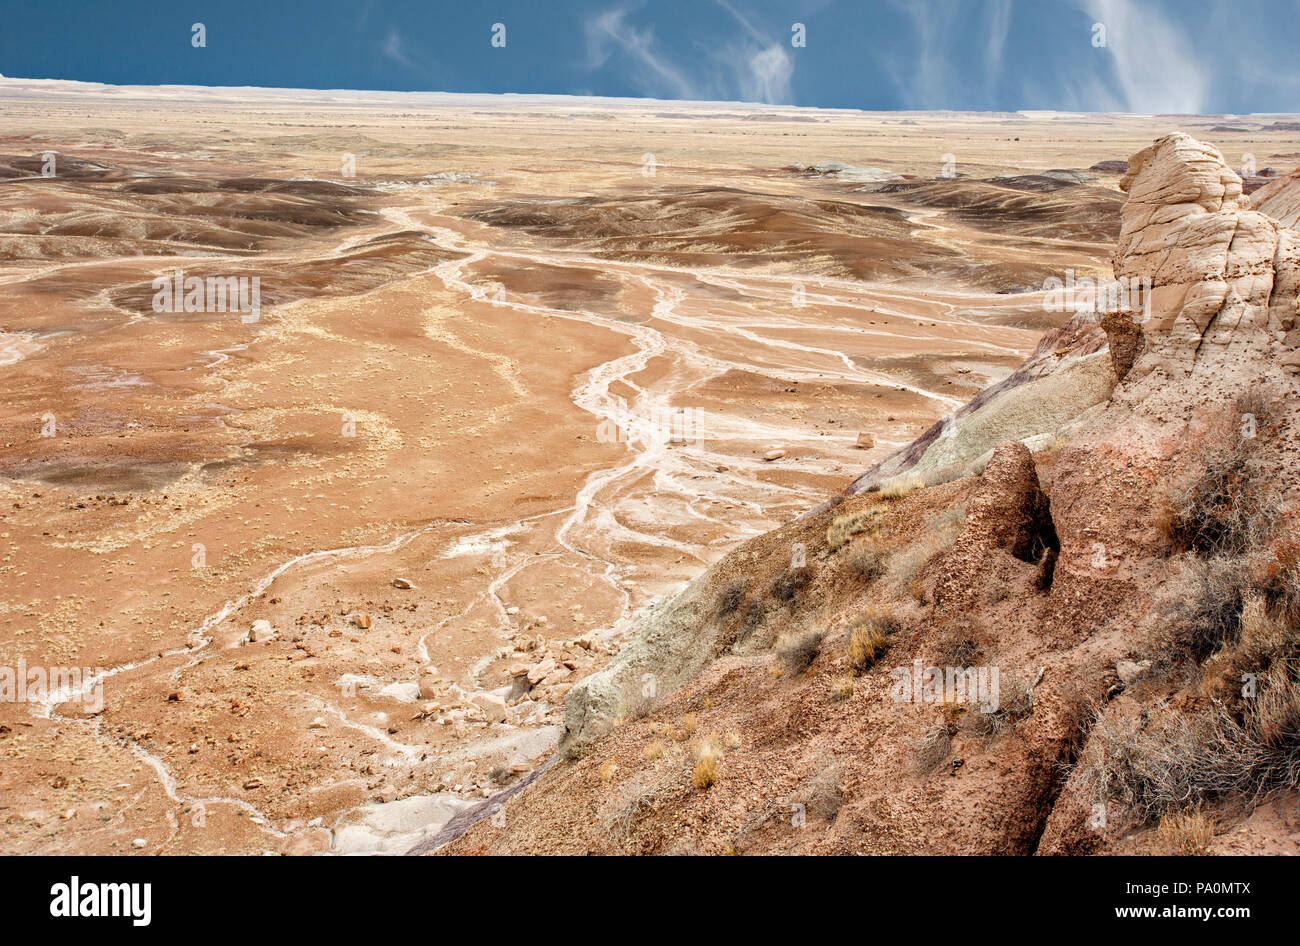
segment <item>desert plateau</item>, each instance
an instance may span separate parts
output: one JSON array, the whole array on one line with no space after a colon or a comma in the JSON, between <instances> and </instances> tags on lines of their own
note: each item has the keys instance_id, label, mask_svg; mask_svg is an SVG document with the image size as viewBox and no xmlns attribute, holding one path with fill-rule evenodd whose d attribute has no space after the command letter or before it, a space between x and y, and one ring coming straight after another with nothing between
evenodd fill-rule
<instances>
[{"instance_id":1,"label":"desert plateau","mask_svg":"<svg viewBox=\"0 0 1300 946\"><path fill-rule=\"evenodd\" d=\"M562 96L124 86L0 78L0 664L0 851L11 854L239 854L1296 853L1300 851L1300 534L1296 534L1300 124L1296 116L890 111Z\"/></svg>"}]
</instances>

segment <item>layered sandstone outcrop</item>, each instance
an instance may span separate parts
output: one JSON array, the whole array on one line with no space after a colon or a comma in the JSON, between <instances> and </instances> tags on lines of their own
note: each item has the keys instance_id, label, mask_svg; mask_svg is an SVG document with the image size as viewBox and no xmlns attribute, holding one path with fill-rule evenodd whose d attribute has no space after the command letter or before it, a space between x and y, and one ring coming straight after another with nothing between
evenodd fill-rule
<instances>
[{"instance_id":1,"label":"layered sandstone outcrop","mask_svg":"<svg viewBox=\"0 0 1300 946\"><path fill-rule=\"evenodd\" d=\"M1239 178L1216 150L1181 133L1164 137L1134 156L1119 186L1128 193L1114 263L1116 278L1150 281L1149 309L1142 324L1144 333L1167 335L1163 354L1184 372L1193 371L1197 361L1230 351L1235 358L1244 347L1261 350L1283 341L1291 352L1300 344L1300 336L1287 336L1296 326L1296 290L1300 283L1300 249L1295 232L1261 211L1247 209Z\"/></svg>"},{"instance_id":2,"label":"layered sandstone outcrop","mask_svg":"<svg viewBox=\"0 0 1300 946\"><path fill-rule=\"evenodd\" d=\"M1251 195L1249 205L1250 209L1266 214L1283 225L1294 229L1300 226L1300 169L1272 181Z\"/></svg>"}]
</instances>

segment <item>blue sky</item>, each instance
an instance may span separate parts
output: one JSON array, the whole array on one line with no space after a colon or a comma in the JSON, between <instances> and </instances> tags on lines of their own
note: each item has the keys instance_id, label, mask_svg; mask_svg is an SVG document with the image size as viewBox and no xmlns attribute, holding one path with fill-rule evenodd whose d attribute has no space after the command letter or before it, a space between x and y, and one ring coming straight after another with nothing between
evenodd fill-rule
<instances>
[{"instance_id":1,"label":"blue sky","mask_svg":"<svg viewBox=\"0 0 1300 946\"><path fill-rule=\"evenodd\" d=\"M291 4L268 0L44 0L1 0L0 73L8 77L74 79L107 83L544 93L745 101L847 108L1053 109L1188 112L1300 112L1300 0L1231 3L1206 0L587 0L317 0ZM191 45L191 25L206 26L206 48ZM505 48L491 46L493 23L505 24ZM794 23L805 24L806 47L792 46ZM1093 45L1097 23L1105 27L1105 46Z\"/></svg>"}]
</instances>

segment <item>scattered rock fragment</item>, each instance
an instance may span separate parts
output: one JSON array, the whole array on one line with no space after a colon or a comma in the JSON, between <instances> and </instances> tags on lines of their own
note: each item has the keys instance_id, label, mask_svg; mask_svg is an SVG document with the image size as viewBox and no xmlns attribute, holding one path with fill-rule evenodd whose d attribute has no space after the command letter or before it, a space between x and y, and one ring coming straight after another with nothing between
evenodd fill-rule
<instances>
[{"instance_id":1,"label":"scattered rock fragment","mask_svg":"<svg viewBox=\"0 0 1300 946\"><path fill-rule=\"evenodd\" d=\"M1119 660L1116 665L1116 672L1122 683L1126 686L1130 686L1139 679L1147 674L1151 668L1152 664L1150 660L1135 661L1127 660Z\"/></svg>"},{"instance_id":2,"label":"scattered rock fragment","mask_svg":"<svg viewBox=\"0 0 1300 946\"><path fill-rule=\"evenodd\" d=\"M505 718L507 707L506 701L492 693L483 692L475 694L470 701L481 710L487 718L488 722L499 722Z\"/></svg>"},{"instance_id":3,"label":"scattered rock fragment","mask_svg":"<svg viewBox=\"0 0 1300 946\"><path fill-rule=\"evenodd\" d=\"M557 664L554 658L548 657L539 663L533 666L527 673L527 679L530 684L535 686L543 680L556 669Z\"/></svg>"},{"instance_id":4,"label":"scattered rock fragment","mask_svg":"<svg viewBox=\"0 0 1300 946\"><path fill-rule=\"evenodd\" d=\"M425 675L418 680L419 694L420 698L426 700L433 700L438 694L437 678L431 675Z\"/></svg>"}]
</instances>

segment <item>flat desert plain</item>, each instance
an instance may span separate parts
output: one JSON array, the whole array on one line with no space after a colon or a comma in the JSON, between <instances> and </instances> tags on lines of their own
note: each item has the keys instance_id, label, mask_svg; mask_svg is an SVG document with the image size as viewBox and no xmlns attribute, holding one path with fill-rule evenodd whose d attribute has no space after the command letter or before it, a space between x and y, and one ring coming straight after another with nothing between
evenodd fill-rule
<instances>
[{"instance_id":1,"label":"flat desert plain","mask_svg":"<svg viewBox=\"0 0 1300 946\"><path fill-rule=\"evenodd\" d=\"M1291 170L1300 137L1265 118L853 112L738 105L534 97L116 87L0 79L0 668L0 851L30 853L404 853L461 809L523 780L553 754L564 725L564 693L616 651L643 613L740 542L808 510L1018 365L1067 314L1044 308L1045 278L1108 275L1122 197L1110 166L1174 128L1217 143L1228 159Z\"/></svg>"}]
</instances>

